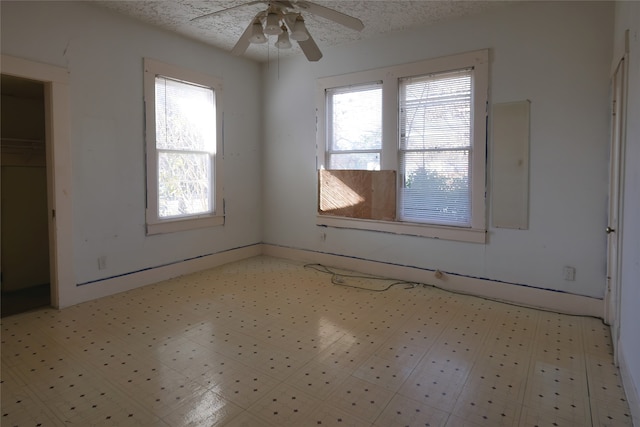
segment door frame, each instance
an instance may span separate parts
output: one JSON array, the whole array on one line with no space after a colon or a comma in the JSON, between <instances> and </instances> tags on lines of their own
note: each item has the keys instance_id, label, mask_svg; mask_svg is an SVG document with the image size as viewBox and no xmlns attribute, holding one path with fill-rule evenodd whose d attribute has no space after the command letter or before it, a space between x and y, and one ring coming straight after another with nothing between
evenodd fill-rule
<instances>
[{"instance_id":1,"label":"door frame","mask_svg":"<svg viewBox=\"0 0 640 427\"><path fill-rule=\"evenodd\" d=\"M0 73L38 81L44 83L45 137L47 176L47 201L49 216L49 241L51 305L57 308L66 307L75 284L73 264L72 227L72 193L71 154L68 71L64 68L6 55L1 55Z\"/></svg>"},{"instance_id":2,"label":"door frame","mask_svg":"<svg viewBox=\"0 0 640 427\"><path fill-rule=\"evenodd\" d=\"M614 53L614 60L611 71L611 120L608 215L607 222L607 262L604 316L605 322L610 325L614 356L614 363L618 364L619 339L620 335L621 276L622 230L623 200L621 196L624 188L626 134L628 73L629 31L627 30L621 43Z\"/></svg>"}]
</instances>

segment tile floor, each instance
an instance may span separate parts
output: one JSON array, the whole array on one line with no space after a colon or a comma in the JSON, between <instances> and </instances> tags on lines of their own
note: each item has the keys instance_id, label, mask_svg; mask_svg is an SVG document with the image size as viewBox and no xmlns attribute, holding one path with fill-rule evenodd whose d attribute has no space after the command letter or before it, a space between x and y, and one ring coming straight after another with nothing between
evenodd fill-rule
<instances>
[{"instance_id":1,"label":"tile floor","mask_svg":"<svg viewBox=\"0 0 640 427\"><path fill-rule=\"evenodd\" d=\"M331 276L295 262L265 257L258 257L60 310L43 309L2 319L1 426L13 426L320 426L581 426L632 426L618 371L612 362L609 328L596 319L555 314L451 293L430 287L397 285L382 293L334 285ZM346 285L383 289L393 282L352 278L344 271L336 279Z\"/></svg>"}]
</instances>

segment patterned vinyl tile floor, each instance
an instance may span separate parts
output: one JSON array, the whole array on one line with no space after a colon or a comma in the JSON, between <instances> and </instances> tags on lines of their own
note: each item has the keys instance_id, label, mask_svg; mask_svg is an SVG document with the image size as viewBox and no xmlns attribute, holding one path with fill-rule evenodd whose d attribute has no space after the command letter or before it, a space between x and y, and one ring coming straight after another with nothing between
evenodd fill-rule
<instances>
[{"instance_id":1,"label":"patterned vinyl tile floor","mask_svg":"<svg viewBox=\"0 0 640 427\"><path fill-rule=\"evenodd\" d=\"M347 286L335 286L330 275L299 263L267 257L257 257L59 310L48 308L2 318L1 426L14 426L340 426L445 426L449 427L502 426L632 426L618 370L613 364L610 330L598 319L557 314L448 292L430 287L397 285L392 282L350 277L350 272L340 271L338 281ZM391 287L382 293L355 288L362 287L380 290Z\"/></svg>"}]
</instances>

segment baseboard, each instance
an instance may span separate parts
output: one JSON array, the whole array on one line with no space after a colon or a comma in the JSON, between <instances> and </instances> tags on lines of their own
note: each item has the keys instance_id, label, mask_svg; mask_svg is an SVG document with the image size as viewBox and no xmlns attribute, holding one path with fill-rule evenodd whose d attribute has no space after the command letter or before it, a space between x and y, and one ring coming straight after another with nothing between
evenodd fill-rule
<instances>
[{"instance_id":1,"label":"baseboard","mask_svg":"<svg viewBox=\"0 0 640 427\"><path fill-rule=\"evenodd\" d=\"M272 245L263 244L263 254L265 255L305 262L316 263L392 278L433 285L440 288L515 304L569 314L592 316L603 318L603 300L594 298L527 286L507 283L485 279L444 273L441 278L436 278L435 271L416 267L398 265L338 255Z\"/></svg>"},{"instance_id":2,"label":"baseboard","mask_svg":"<svg viewBox=\"0 0 640 427\"><path fill-rule=\"evenodd\" d=\"M603 318L603 301L595 298L472 277L445 273L441 278L437 278L434 271L416 267L398 265L346 256L285 247L266 244L254 244L248 246L224 251L192 259L95 281L78 286L60 293L60 308L126 291L172 278L204 270L255 256L264 255L337 267L381 276L434 285L440 288L517 304L569 314L585 315Z\"/></svg>"},{"instance_id":3,"label":"baseboard","mask_svg":"<svg viewBox=\"0 0 640 427\"><path fill-rule=\"evenodd\" d=\"M618 362L624 389L629 407L631 412L632 422L634 427L640 427L640 396L638 388L639 384L635 384L631 375L625 356L625 354L622 341L621 343L620 341L618 351Z\"/></svg>"},{"instance_id":4,"label":"baseboard","mask_svg":"<svg viewBox=\"0 0 640 427\"><path fill-rule=\"evenodd\" d=\"M232 249L162 266L152 268L95 281L77 286L72 289L67 289L65 298L60 297L60 308L66 307L87 301L111 295L188 274L216 267L225 264L260 255L262 254L262 244L254 244L248 246Z\"/></svg>"}]
</instances>

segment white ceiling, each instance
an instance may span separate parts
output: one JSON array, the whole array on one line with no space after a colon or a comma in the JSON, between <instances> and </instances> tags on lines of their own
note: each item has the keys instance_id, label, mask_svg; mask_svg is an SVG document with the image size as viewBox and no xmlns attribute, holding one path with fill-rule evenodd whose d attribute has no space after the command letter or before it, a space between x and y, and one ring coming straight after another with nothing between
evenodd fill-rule
<instances>
[{"instance_id":1,"label":"white ceiling","mask_svg":"<svg viewBox=\"0 0 640 427\"><path fill-rule=\"evenodd\" d=\"M314 0L313 2L339 11L362 20L365 26L361 32L348 29L323 18L303 13L308 30L320 48L339 45L387 33L481 12L498 7L506 3L497 1L421 0ZM267 8L267 3L248 5L218 15L191 21L193 18L223 9L247 3L250 0L135 0L131 1L89 0L93 3L145 22L201 41L228 51L232 49L256 13ZM278 54L273 44L276 38L271 36L268 44L250 46L244 56L259 61L266 61ZM303 54L294 41L294 49L280 51L280 56Z\"/></svg>"}]
</instances>

